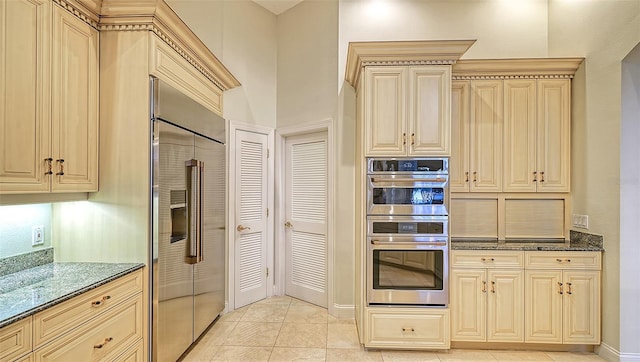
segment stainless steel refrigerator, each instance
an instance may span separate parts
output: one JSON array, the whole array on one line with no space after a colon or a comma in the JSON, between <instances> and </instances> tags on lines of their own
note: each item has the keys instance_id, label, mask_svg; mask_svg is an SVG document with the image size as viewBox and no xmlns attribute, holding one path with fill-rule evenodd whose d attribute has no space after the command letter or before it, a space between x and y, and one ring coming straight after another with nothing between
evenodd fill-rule
<instances>
[{"instance_id":1,"label":"stainless steel refrigerator","mask_svg":"<svg viewBox=\"0 0 640 362\"><path fill-rule=\"evenodd\" d=\"M224 308L225 292L226 148L224 143L226 123L223 119L166 83L151 77L152 100L151 104L153 127L153 207L151 252L152 256L152 361L176 361L218 316Z\"/></svg>"}]
</instances>

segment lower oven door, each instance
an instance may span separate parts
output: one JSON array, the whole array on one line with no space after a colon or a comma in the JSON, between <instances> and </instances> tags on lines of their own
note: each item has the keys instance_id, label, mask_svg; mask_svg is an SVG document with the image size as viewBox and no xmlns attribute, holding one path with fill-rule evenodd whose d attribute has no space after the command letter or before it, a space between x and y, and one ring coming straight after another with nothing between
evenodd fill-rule
<instances>
[{"instance_id":1,"label":"lower oven door","mask_svg":"<svg viewBox=\"0 0 640 362\"><path fill-rule=\"evenodd\" d=\"M448 247L446 241L429 243L394 242L390 243L377 243L369 237L367 261L367 296L369 305L400 305L423 306L448 306Z\"/></svg>"}]
</instances>

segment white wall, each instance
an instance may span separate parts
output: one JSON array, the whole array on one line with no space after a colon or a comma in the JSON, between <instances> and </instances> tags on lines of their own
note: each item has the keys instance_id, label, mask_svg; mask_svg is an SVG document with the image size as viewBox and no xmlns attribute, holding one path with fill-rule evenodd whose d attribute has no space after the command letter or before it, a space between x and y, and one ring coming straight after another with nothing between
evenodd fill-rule
<instances>
[{"instance_id":1,"label":"white wall","mask_svg":"<svg viewBox=\"0 0 640 362\"><path fill-rule=\"evenodd\" d=\"M634 0L603 1L595 0L570 1L566 0L549 0L549 55L557 57L566 56L585 56L586 60L574 80L572 147L572 179L573 213L589 215L589 232L604 235L603 280L602 337L605 348L620 351L620 321L626 317L620 314L620 291L627 287L620 284L620 257L634 251L621 249L620 232L620 183L621 81L621 61L640 41L640 1ZM631 334L637 340L639 336Z\"/></svg>"},{"instance_id":2,"label":"white wall","mask_svg":"<svg viewBox=\"0 0 640 362\"><path fill-rule=\"evenodd\" d=\"M348 43L354 41L430 40L478 39L462 58L481 58L547 57L547 0L463 0L459 1L445 0L420 1L416 0L340 0L339 69L339 81L343 82Z\"/></svg>"},{"instance_id":3,"label":"white wall","mask_svg":"<svg viewBox=\"0 0 640 362\"><path fill-rule=\"evenodd\" d=\"M277 29L276 16L258 5L248 0L220 1L180 0L166 1L194 32L239 81L243 85L224 93L223 116L230 120L276 128L276 122Z\"/></svg>"},{"instance_id":4,"label":"white wall","mask_svg":"<svg viewBox=\"0 0 640 362\"><path fill-rule=\"evenodd\" d=\"M640 244L638 237L640 230L638 223L640 219L640 155L640 99L640 44L638 44L630 54L624 59L622 67L622 81L621 140L620 151L621 159L620 182L621 186L620 191L621 198L620 205L620 350L624 354L633 353L640 358L640 313L638 313L638 303L640 299L640 264L637 259L640 254Z\"/></svg>"},{"instance_id":5,"label":"white wall","mask_svg":"<svg viewBox=\"0 0 640 362\"><path fill-rule=\"evenodd\" d=\"M30 252L46 248L51 247L51 232L52 208L51 204L33 204L31 205L20 205L0 206L0 259L7 257ZM44 226L43 245L36 246L32 246L32 226Z\"/></svg>"}]
</instances>

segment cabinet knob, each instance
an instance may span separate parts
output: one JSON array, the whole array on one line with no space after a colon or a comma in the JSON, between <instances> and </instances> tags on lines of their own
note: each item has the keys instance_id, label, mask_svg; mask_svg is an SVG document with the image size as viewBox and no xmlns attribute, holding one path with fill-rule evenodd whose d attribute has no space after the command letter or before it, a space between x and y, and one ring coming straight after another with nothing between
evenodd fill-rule
<instances>
[{"instance_id":1,"label":"cabinet knob","mask_svg":"<svg viewBox=\"0 0 640 362\"><path fill-rule=\"evenodd\" d=\"M287 228L293 228L293 224L289 221L288 221L286 222L285 222L284 226Z\"/></svg>"}]
</instances>

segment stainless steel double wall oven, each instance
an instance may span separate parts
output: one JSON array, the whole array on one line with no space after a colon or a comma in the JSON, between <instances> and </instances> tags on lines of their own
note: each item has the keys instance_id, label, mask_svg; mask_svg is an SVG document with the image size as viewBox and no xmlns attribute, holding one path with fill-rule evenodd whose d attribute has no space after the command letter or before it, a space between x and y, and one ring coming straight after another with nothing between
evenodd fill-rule
<instances>
[{"instance_id":1,"label":"stainless steel double wall oven","mask_svg":"<svg viewBox=\"0 0 640 362\"><path fill-rule=\"evenodd\" d=\"M367 260L367 296L369 305L406 305L443 306L448 304L448 247L449 243L448 224L448 158L368 158L367 163L367 243L368 247Z\"/></svg>"}]
</instances>

